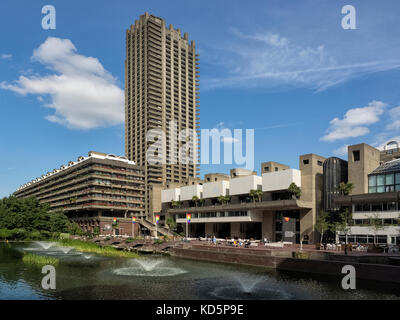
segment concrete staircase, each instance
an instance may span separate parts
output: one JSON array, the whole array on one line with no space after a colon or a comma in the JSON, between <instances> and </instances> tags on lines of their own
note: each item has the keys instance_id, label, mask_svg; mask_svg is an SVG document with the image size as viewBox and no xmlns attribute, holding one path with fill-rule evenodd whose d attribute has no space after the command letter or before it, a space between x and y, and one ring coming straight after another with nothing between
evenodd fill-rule
<instances>
[{"instance_id":1,"label":"concrete staircase","mask_svg":"<svg viewBox=\"0 0 400 320\"><path fill-rule=\"evenodd\" d=\"M157 235L155 236L158 236L158 234L169 236L174 236L174 234L168 229L164 227L158 226L152 222L144 218L137 220L138 223L148 229L154 234L156 233L156 229L157 231Z\"/></svg>"}]
</instances>

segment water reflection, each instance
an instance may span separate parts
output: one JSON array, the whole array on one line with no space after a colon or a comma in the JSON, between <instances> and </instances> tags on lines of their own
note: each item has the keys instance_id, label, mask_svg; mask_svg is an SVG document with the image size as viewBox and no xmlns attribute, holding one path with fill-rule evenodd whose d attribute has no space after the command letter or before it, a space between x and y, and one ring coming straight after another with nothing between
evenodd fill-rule
<instances>
[{"instance_id":1,"label":"water reflection","mask_svg":"<svg viewBox=\"0 0 400 320\"><path fill-rule=\"evenodd\" d=\"M317 279L302 275L284 274L262 268L202 262L159 256L144 257L139 259L134 259L103 257L90 253L80 253L71 248L61 248L55 245L33 243L27 244L8 244L0 243L0 299L159 299L163 300L174 299L272 299L276 300L291 299L399 299L400 293L398 289L391 293L384 287L369 286L350 292L342 289L338 280ZM56 290L42 290L41 285L42 275L41 268L23 264L22 257L25 250L32 251L39 254L56 256L60 261L56 268ZM362 287L358 281L357 286Z\"/></svg>"}]
</instances>

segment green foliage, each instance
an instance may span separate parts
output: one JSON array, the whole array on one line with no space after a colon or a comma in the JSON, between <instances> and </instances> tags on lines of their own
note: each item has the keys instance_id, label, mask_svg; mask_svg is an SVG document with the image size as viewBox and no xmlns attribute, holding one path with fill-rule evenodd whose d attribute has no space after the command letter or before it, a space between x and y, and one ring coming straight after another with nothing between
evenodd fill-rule
<instances>
[{"instance_id":1,"label":"green foliage","mask_svg":"<svg viewBox=\"0 0 400 320\"><path fill-rule=\"evenodd\" d=\"M179 208L181 207L183 203L179 201L176 201L172 200L171 203L172 208Z\"/></svg>"},{"instance_id":2,"label":"green foliage","mask_svg":"<svg viewBox=\"0 0 400 320\"><path fill-rule=\"evenodd\" d=\"M76 240L69 239L60 241L63 246L72 247L79 251L86 252L94 253L105 256L124 257L130 258L134 258L138 257L138 254L125 251L119 250L110 246L105 246L101 247L95 243Z\"/></svg>"},{"instance_id":3,"label":"green foliage","mask_svg":"<svg viewBox=\"0 0 400 320\"><path fill-rule=\"evenodd\" d=\"M84 232L82 230L77 223L73 222L71 222L68 227L68 233L69 233L73 235L75 235L82 236Z\"/></svg>"},{"instance_id":4,"label":"green foliage","mask_svg":"<svg viewBox=\"0 0 400 320\"><path fill-rule=\"evenodd\" d=\"M348 183L342 182L341 182L338 187L338 191L339 191L341 195L349 195L352 191L354 187L353 183L349 182Z\"/></svg>"},{"instance_id":5,"label":"green foliage","mask_svg":"<svg viewBox=\"0 0 400 320\"><path fill-rule=\"evenodd\" d=\"M254 198L253 199L253 202L257 201L255 200L257 199L260 203L261 201L261 199L263 194L262 190L257 190L251 189L249 193L250 197Z\"/></svg>"},{"instance_id":6,"label":"green foliage","mask_svg":"<svg viewBox=\"0 0 400 320\"><path fill-rule=\"evenodd\" d=\"M54 266L58 265L59 261L59 259L53 257L43 256L31 253L25 253L22 259L23 263L26 264L38 267L41 267L45 265L50 265Z\"/></svg>"},{"instance_id":7,"label":"green foliage","mask_svg":"<svg viewBox=\"0 0 400 320\"><path fill-rule=\"evenodd\" d=\"M49 208L48 204L41 204L35 197L23 198L17 198L13 196L9 196L11 197L0 199L0 229L19 230L15 235L20 239L24 232L39 231L46 231L50 233L55 232L66 232L69 224L68 218L62 212L49 212Z\"/></svg>"},{"instance_id":8,"label":"green foliage","mask_svg":"<svg viewBox=\"0 0 400 320\"><path fill-rule=\"evenodd\" d=\"M167 224L170 229L174 229L176 228L176 224L175 220L171 217L168 217L166 220L166 226Z\"/></svg>"},{"instance_id":9,"label":"green foliage","mask_svg":"<svg viewBox=\"0 0 400 320\"><path fill-rule=\"evenodd\" d=\"M349 233L352 217L351 213L349 213L348 209L345 209L345 210L339 213L339 215L338 220L334 223L333 228L336 231L343 232L341 233L348 234L348 231Z\"/></svg>"},{"instance_id":10,"label":"green foliage","mask_svg":"<svg viewBox=\"0 0 400 320\"><path fill-rule=\"evenodd\" d=\"M292 182L288 188L288 192L292 195L293 195L298 199L300 198L301 194L301 188L299 187L293 182L293 184Z\"/></svg>"},{"instance_id":11,"label":"green foliage","mask_svg":"<svg viewBox=\"0 0 400 320\"><path fill-rule=\"evenodd\" d=\"M230 201L230 197L228 196L224 196L222 195L217 198L217 199L219 203L224 204L228 203Z\"/></svg>"},{"instance_id":12,"label":"green foliage","mask_svg":"<svg viewBox=\"0 0 400 320\"><path fill-rule=\"evenodd\" d=\"M69 233L60 233L59 238L60 240L64 240L69 239L70 235Z\"/></svg>"},{"instance_id":13,"label":"green foliage","mask_svg":"<svg viewBox=\"0 0 400 320\"><path fill-rule=\"evenodd\" d=\"M331 225L329 221L330 218L328 213L322 210L321 211L316 221L315 228L316 232L317 230L321 235L320 243L321 242L322 244L323 240L323 237L324 233L328 231L331 227Z\"/></svg>"}]
</instances>

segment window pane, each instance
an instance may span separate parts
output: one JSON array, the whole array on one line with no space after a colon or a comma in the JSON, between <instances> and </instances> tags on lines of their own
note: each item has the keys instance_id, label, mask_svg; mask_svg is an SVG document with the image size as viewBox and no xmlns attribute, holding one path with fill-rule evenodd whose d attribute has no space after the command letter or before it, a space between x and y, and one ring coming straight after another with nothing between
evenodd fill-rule
<instances>
[{"instance_id":1,"label":"window pane","mask_svg":"<svg viewBox=\"0 0 400 320\"><path fill-rule=\"evenodd\" d=\"M369 186L372 187L376 186L376 176L374 175L370 176L369 177ZM399 176L399 180L400 182L400 178Z\"/></svg>"},{"instance_id":2,"label":"window pane","mask_svg":"<svg viewBox=\"0 0 400 320\"><path fill-rule=\"evenodd\" d=\"M372 211L382 211L382 204L372 204Z\"/></svg>"},{"instance_id":3,"label":"window pane","mask_svg":"<svg viewBox=\"0 0 400 320\"><path fill-rule=\"evenodd\" d=\"M395 182L396 184L400 184L400 173L396 173L395 176Z\"/></svg>"},{"instance_id":4,"label":"window pane","mask_svg":"<svg viewBox=\"0 0 400 320\"><path fill-rule=\"evenodd\" d=\"M370 192L368 193L376 193L377 191L377 187L369 187L368 191ZM400 188L400 185L399 186Z\"/></svg>"},{"instance_id":5,"label":"window pane","mask_svg":"<svg viewBox=\"0 0 400 320\"><path fill-rule=\"evenodd\" d=\"M385 183L385 176L383 175L378 175L377 178L377 185L379 186L383 186ZM377 191L380 192L384 192L382 191Z\"/></svg>"},{"instance_id":6,"label":"window pane","mask_svg":"<svg viewBox=\"0 0 400 320\"><path fill-rule=\"evenodd\" d=\"M380 193L385 192L385 187L383 186L378 186L377 188L377 192Z\"/></svg>"},{"instance_id":7,"label":"window pane","mask_svg":"<svg viewBox=\"0 0 400 320\"><path fill-rule=\"evenodd\" d=\"M399 184L395 186L395 191L400 191L400 184Z\"/></svg>"},{"instance_id":8,"label":"window pane","mask_svg":"<svg viewBox=\"0 0 400 320\"><path fill-rule=\"evenodd\" d=\"M394 186L392 185L388 186L385 187L385 192L393 192L394 190Z\"/></svg>"},{"instance_id":9,"label":"window pane","mask_svg":"<svg viewBox=\"0 0 400 320\"><path fill-rule=\"evenodd\" d=\"M386 177L386 185L393 185L394 183L394 174L387 174Z\"/></svg>"}]
</instances>

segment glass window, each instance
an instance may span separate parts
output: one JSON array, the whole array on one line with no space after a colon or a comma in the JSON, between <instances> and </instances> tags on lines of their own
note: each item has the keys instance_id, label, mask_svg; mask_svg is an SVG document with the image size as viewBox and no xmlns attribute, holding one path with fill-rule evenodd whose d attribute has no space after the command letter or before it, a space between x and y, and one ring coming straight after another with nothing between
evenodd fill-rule
<instances>
[{"instance_id":1,"label":"glass window","mask_svg":"<svg viewBox=\"0 0 400 320\"><path fill-rule=\"evenodd\" d=\"M395 176L395 182L396 184L400 184L400 173L396 173Z\"/></svg>"},{"instance_id":2,"label":"glass window","mask_svg":"<svg viewBox=\"0 0 400 320\"><path fill-rule=\"evenodd\" d=\"M369 187L373 187L376 186L376 177L375 175L371 175L370 177L369 175Z\"/></svg>"},{"instance_id":3,"label":"glass window","mask_svg":"<svg viewBox=\"0 0 400 320\"><path fill-rule=\"evenodd\" d=\"M387 204L387 211L395 211L397 210L396 206L396 202L390 202L388 203Z\"/></svg>"},{"instance_id":4,"label":"glass window","mask_svg":"<svg viewBox=\"0 0 400 320\"><path fill-rule=\"evenodd\" d=\"M377 185L380 186L384 186L385 182L385 175L378 175L377 178ZM378 192L380 192L379 190Z\"/></svg>"},{"instance_id":5,"label":"glass window","mask_svg":"<svg viewBox=\"0 0 400 320\"><path fill-rule=\"evenodd\" d=\"M382 211L382 204L372 204L372 211Z\"/></svg>"},{"instance_id":6,"label":"glass window","mask_svg":"<svg viewBox=\"0 0 400 320\"><path fill-rule=\"evenodd\" d=\"M385 235L377 235L376 238L376 242L380 244L386 244L387 242L387 236Z\"/></svg>"},{"instance_id":7,"label":"glass window","mask_svg":"<svg viewBox=\"0 0 400 320\"><path fill-rule=\"evenodd\" d=\"M365 212L371 211L370 204L363 204L363 206L362 211Z\"/></svg>"},{"instance_id":8,"label":"glass window","mask_svg":"<svg viewBox=\"0 0 400 320\"><path fill-rule=\"evenodd\" d=\"M378 186L377 188L377 192L380 193L386 192L385 191L385 186Z\"/></svg>"},{"instance_id":9,"label":"glass window","mask_svg":"<svg viewBox=\"0 0 400 320\"><path fill-rule=\"evenodd\" d=\"M358 235L357 238L357 242L362 243L367 243L367 236L363 235Z\"/></svg>"},{"instance_id":10,"label":"glass window","mask_svg":"<svg viewBox=\"0 0 400 320\"><path fill-rule=\"evenodd\" d=\"M386 177L386 185L393 185L394 183L394 174L387 174Z\"/></svg>"},{"instance_id":11,"label":"glass window","mask_svg":"<svg viewBox=\"0 0 400 320\"><path fill-rule=\"evenodd\" d=\"M400 191L400 184L398 185L395 186L395 191Z\"/></svg>"},{"instance_id":12,"label":"glass window","mask_svg":"<svg viewBox=\"0 0 400 320\"><path fill-rule=\"evenodd\" d=\"M369 187L368 192L371 193L376 193L377 191L377 187Z\"/></svg>"},{"instance_id":13,"label":"glass window","mask_svg":"<svg viewBox=\"0 0 400 320\"><path fill-rule=\"evenodd\" d=\"M363 210L362 209L362 205L360 204L356 204L355 207L355 212L362 212Z\"/></svg>"},{"instance_id":14,"label":"glass window","mask_svg":"<svg viewBox=\"0 0 400 320\"><path fill-rule=\"evenodd\" d=\"M394 185L390 185L388 186L385 187L385 192L394 192Z\"/></svg>"}]
</instances>

